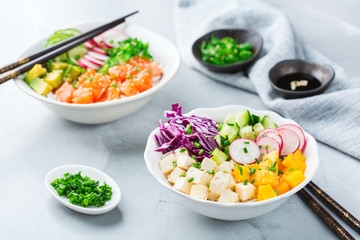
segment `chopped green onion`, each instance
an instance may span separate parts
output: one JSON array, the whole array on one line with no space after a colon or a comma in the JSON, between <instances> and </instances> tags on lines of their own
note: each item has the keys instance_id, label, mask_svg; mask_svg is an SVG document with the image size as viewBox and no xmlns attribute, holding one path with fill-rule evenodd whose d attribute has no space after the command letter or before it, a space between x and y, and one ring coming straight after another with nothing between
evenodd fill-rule
<instances>
[{"instance_id":1,"label":"chopped green onion","mask_svg":"<svg viewBox=\"0 0 360 240\"><path fill-rule=\"evenodd\" d=\"M295 170L295 168L291 168L289 171L291 172Z\"/></svg>"},{"instance_id":2,"label":"chopped green onion","mask_svg":"<svg viewBox=\"0 0 360 240\"><path fill-rule=\"evenodd\" d=\"M176 161L173 161L172 163L174 167L177 167L177 165Z\"/></svg>"},{"instance_id":3,"label":"chopped green onion","mask_svg":"<svg viewBox=\"0 0 360 240\"><path fill-rule=\"evenodd\" d=\"M184 148L182 149L178 152L182 153L186 151L186 149Z\"/></svg>"},{"instance_id":4,"label":"chopped green onion","mask_svg":"<svg viewBox=\"0 0 360 240\"><path fill-rule=\"evenodd\" d=\"M248 152L247 148L243 148L244 152L244 153L248 153Z\"/></svg>"},{"instance_id":5,"label":"chopped green onion","mask_svg":"<svg viewBox=\"0 0 360 240\"><path fill-rule=\"evenodd\" d=\"M256 171L256 169L250 167L249 169L250 175L254 174Z\"/></svg>"},{"instance_id":6,"label":"chopped green onion","mask_svg":"<svg viewBox=\"0 0 360 240\"><path fill-rule=\"evenodd\" d=\"M201 165L201 162L196 162L198 163L193 163L192 166L196 168L200 169Z\"/></svg>"},{"instance_id":7,"label":"chopped green onion","mask_svg":"<svg viewBox=\"0 0 360 240\"><path fill-rule=\"evenodd\" d=\"M138 71L138 67L136 66L134 69L134 71Z\"/></svg>"},{"instance_id":8,"label":"chopped green onion","mask_svg":"<svg viewBox=\"0 0 360 240\"><path fill-rule=\"evenodd\" d=\"M239 170L241 175L243 175L243 171L241 166L239 165L237 165L237 167Z\"/></svg>"},{"instance_id":9,"label":"chopped green onion","mask_svg":"<svg viewBox=\"0 0 360 240\"><path fill-rule=\"evenodd\" d=\"M265 145L265 149L269 149L269 145Z\"/></svg>"},{"instance_id":10,"label":"chopped green onion","mask_svg":"<svg viewBox=\"0 0 360 240\"><path fill-rule=\"evenodd\" d=\"M275 167L277 163L277 162L276 160L272 166L274 169Z\"/></svg>"},{"instance_id":11,"label":"chopped green onion","mask_svg":"<svg viewBox=\"0 0 360 240\"><path fill-rule=\"evenodd\" d=\"M212 171L208 170L207 173L211 175L215 174L214 173L214 171Z\"/></svg>"},{"instance_id":12,"label":"chopped green onion","mask_svg":"<svg viewBox=\"0 0 360 240\"><path fill-rule=\"evenodd\" d=\"M255 160L258 164L260 163L258 159L256 157Z\"/></svg>"},{"instance_id":13,"label":"chopped green onion","mask_svg":"<svg viewBox=\"0 0 360 240\"><path fill-rule=\"evenodd\" d=\"M275 189L275 192L278 196L278 191L279 190Z\"/></svg>"},{"instance_id":14,"label":"chopped green onion","mask_svg":"<svg viewBox=\"0 0 360 240\"><path fill-rule=\"evenodd\" d=\"M230 145L232 143L228 140L225 140L223 143L224 148L225 147Z\"/></svg>"},{"instance_id":15,"label":"chopped green onion","mask_svg":"<svg viewBox=\"0 0 360 240\"><path fill-rule=\"evenodd\" d=\"M227 170L222 171L225 173L227 173Z\"/></svg>"},{"instance_id":16,"label":"chopped green onion","mask_svg":"<svg viewBox=\"0 0 360 240\"><path fill-rule=\"evenodd\" d=\"M196 160L196 156L194 155L191 157L195 160Z\"/></svg>"},{"instance_id":17,"label":"chopped green onion","mask_svg":"<svg viewBox=\"0 0 360 240\"><path fill-rule=\"evenodd\" d=\"M111 84L111 87L115 87L116 89L117 85L115 84Z\"/></svg>"},{"instance_id":18,"label":"chopped green onion","mask_svg":"<svg viewBox=\"0 0 360 240\"><path fill-rule=\"evenodd\" d=\"M248 181L249 180L245 180L243 183L243 185L247 185Z\"/></svg>"},{"instance_id":19,"label":"chopped green onion","mask_svg":"<svg viewBox=\"0 0 360 240\"><path fill-rule=\"evenodd\" d=\"M202 153L203 155L204 149L201 149L199 152L200 156Z\"/></svg>"},{"instance_id":20,"label":"chopped green onion","mask_svg":"<svg viewBox=\"0 0 360 240\"><path fill-rule=\"evenodd\" d=\"M278 170L278 174L284 174L284 172L280 170Z\"/></svg>"},{"instance_id":21,"label":"chopped green onion","mask_svg":"<svg viewBox=\"0 0 360 240\"><path fill-rule=\"evenodd\" d=\"M263 148L261 147L263 146L259 145L259 149Z\"/></svg>"},{"instance_id":22,"label":"chopped green onion","mask_svg":"<svg viewBox=\"0 0 360 240\"><path fill-rule=\"evenodd\" d=\"M192 143L196 146L194 147L201 148L202 147L198 142L194 142Z\"/></svg>"},{"instance_id":23,"label":"chopped green onion","mask_svg":"<svg viewBox=\"0 0 360 240\"><path fill-rule=\"evenodd\" d=\"M179 177L186 177L186 173L182 173L184 174L179 175Z\"/></svg>"},{"instance_id":24,"label":"chopped green onion","mask_svg":"<svg viewBox=\"0 0 360 240\"><path fill-rule=\"evenodd\" d=\"M188 181L188 182L192 182L194 179L192 176Z\"/></svg>"},{"instance_id":25,"label":"chopped green onion","mask_svg":"<svg viewBox=\"0 0 360 240\"><path fill-rule=\"evenodd\" d=\"M244 144L249 144L249 142L244 142Z\"/></svg>"},{"instance_id":26,"label":"chopped green onion","mask_svg":"<svg viewBox=\"0 0 360 240\"><path fill-rule=\"evenodd\" d=\"M234 126L236 124L232 123L227 123L228 126Z\"/></svg>"},{"instance_id":27,"label":"chopped green onion","mask_svg":"<svg viewBox=\"0 0 360 240\"><path fill-rule=\"evenodd\" d=\"M251 182L252 185L255 181L255 180L254 178Z\"/></svg>"},{"instance_id":28,"label":"chopped green onion","mask_svg":"<svg viewBox=\"0 0 360 240\"><path fill-rule=\"evenodd\" d=\"M192 133L191 132L191 126L192 125L188 124L185 129L185 132L188 134Z\"/></svg>"}]
</instances>

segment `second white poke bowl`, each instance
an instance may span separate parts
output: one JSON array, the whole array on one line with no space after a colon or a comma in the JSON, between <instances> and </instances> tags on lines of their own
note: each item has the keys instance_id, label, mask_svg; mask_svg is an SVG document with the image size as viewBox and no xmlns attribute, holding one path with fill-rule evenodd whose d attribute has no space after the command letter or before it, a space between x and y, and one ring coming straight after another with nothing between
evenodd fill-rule
<instances>
[{"instance_id":1,"label":"second white poke bowl","mask_svg":"<svg viewBox=\"0 0 360 240\"><path fill-rule=\"evenodd\" d=\"M318 152L317 142L311 135L305 132L307 144L303 154L306 158L307 167L304 174L306 178L302 183L288 192L276 197L266 200L257 202L223 203L196 199L177 190L172 187L164 175L160 170L159 163L161 159L162 153L154 151L158 146L154 135L161 133L157 127L150 135L148 139L144 155L145 161L149 171L158 182L171 191L175 192L179 199L187 207L200 214L213 218L221 220L232 221L243 220L257 217L265 214L277 208L297 192L307 185L313 178L318 168L320 162ZM284 118L274 112L257 110L242 106L233 105L216 108L202 108L196 109L184 115L196 115L210 118L216 121L223 121L228 114L235 114L243 110L248 110L252 113L260 116L269 115L277 125L286 124L298 124L292 120Z\"/></svg>"}]
</instances>

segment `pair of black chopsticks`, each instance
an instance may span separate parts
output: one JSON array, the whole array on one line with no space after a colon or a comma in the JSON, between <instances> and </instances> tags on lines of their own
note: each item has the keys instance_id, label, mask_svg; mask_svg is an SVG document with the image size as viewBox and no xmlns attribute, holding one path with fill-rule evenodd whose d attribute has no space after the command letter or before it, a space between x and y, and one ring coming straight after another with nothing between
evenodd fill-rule
<instances>
[{"instance_id":1,"label":"pair of black chopsticks","mask_svg":"<svg viewBox=\"0 0 360 240\"><path fill-rule=\"evenodd\" d=\"M338 203L333 199L314 183L310 181L307 186L298 192L298 194L304 202L308 204L309 206L340 239L355 239L350 233L323 208L316 199L311 196L310 192L311 192L330 208L336 214L345 222L351 227L358 233L360 233L360 221L357 219Z\"/></svg>"},{"instance_id":2,"label":"pair of black chopsticks","mask_svg":"<svg viewBox=\"0 0 360 240\"><path fill-rule=\"evenodd\" d=\"M126 18L139 12L135 11L125 16L103 25L92 30L72 37L57 44L51 47L45 49L28 57L19 60L15 62L4 67L0 68L0 74L7 73L3 76L0 76L0 84L1 84L22 74L26 72L32 68L36 64L40 64L45 62L61 54L66 52L75 47L83 43L112 28L124 22Z\"/></svg>"}]
</instances>

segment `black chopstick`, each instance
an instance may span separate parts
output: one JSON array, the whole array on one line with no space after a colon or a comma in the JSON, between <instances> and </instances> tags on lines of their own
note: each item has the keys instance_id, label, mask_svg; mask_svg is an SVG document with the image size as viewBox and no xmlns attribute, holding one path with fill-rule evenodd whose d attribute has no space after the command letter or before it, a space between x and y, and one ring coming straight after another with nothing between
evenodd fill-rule
<instances>
[{"instance_id":1,"label":"black chopstick","mask_svg":"<svg viewBox=\"0 0 360 240\"><path fill-rule=\"evenodd\" d=\"M348 232L322 207L310 194L306 188L304 188L298 192L298 194L305 203L309 205L312 210L316 213L318 217L320 217L327 226L337 235L339 239L354 240L356 239Z\"/></svg>"},{"instance_id":2,"label":"black chopstick","mask_svg":"<svg viewBox=\"0 0 360 240\"><path fill-rule=\"evenodd\" d=\"M306 189L310 190L313 194L326 204L329 207L342 219L351 227L357 232L360 233L360 221L344 208L313 182L311 180L306 187Z\"/></svg>"},{"instance_id":3,"label":"black chopstick","mask_svg":"<svg viewBox=\"0 0 360 240\"><path fill-rule=\"evenodd\" d=\"M9 66L13 69L13 66L20 66L15 69L10 71L9 73L2 77L0 77L0 84L1 84L22 74L29 70L36 64L40 64L45 62L85 42L106 31L124 22L126 18L134 14L138 13L138 10L125 16L103 25L90 31L84 33L70 38L51 47L43 50L29 57L20 60L16 62L4 67L5 68Z\"/></svg>"}]
</instances>

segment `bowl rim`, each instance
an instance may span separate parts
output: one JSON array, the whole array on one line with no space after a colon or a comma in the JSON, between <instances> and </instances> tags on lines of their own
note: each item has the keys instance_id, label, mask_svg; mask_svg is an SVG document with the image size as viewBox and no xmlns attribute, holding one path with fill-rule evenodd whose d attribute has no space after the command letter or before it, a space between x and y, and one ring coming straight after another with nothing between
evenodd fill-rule
<instances>
[{"instance_id":1,"label":"bowl rim","mask_svg":"<svg viewBox=\"0 0 360 240\"><path fill-rule=\"evenodd\" d=\"M227 28L222 28L220 29L216 29L209 32L203 35L195 40L192 45L192 53L195 59L202 64L209 67L215 67L220 69L224 69L232 67L236 67L248 64L254 61L259 55L263 47L263 38L259 32L254 29L234 28L235 29ZM255 34L260 40L260 45L258 51L255 52L252 57L242 62L238 62L224 65L218 65L205 62L198 58L194 53L196 47L195 44L197 42L202 38L203 38L207 35L218 31L225 31L229 32L230 31L247 32L251 32Z\"/></svg>"},{"instance_id":2,"label":"bowl rim","mask_svg":"<svg viewBox=\"0 0 360 240\"><path fill-rule=\"evenodd\" d=\"M307 61L300 59L285 59L275 64L269 71L268 76L271 86L276 90L283 93L294 95L313 94L318 92L320 89L320 91L326 89L334 79L335 77L335 71L333 67L331 65L327 64L320 64L315 62ZM288 90L278 87L273 81L270 76L271 73L281 65L284 64L291 64L295 62L297 62L306 65L315 65L321 67L328 67L331 72L331 76L327 82L314 89L309 90L295 91Z\"/></svg>"},{"instance_id":3,"label":"bowl rim","mask_svg":"<svg viewBox=\"0 0 360 240\"><path fill-rule=\"evenodd\" d=\"M155 140L154 135L158 132L159 128L158 127L152 131L149 136L147 142L144 154L145 163L146 163L148 170L155 179L162 185L169 189L173 192L189 200L204 204L211 206L229 208L236 207L240 208L249 207L255 207L270 204L277 201L290 197L303 188L312 180L316 173L318 169L320 162L318 151L317 143L315 139L308 133L304 131L305 137L314 140L315 145L314 146L315 155L317 156L314 161L315 165L309 176L302 182L297 186L289 191L279 196L269 199L261 201L251 202L225 203L215 202L216 201L203 200L194 198L175 189L169 184L162 182L152 170L150 165L150 161L147 155L151 154L149 147L151 142ZM273 111L265 110L259 110L248 107L241 105L226 105L221 107L211 108L196 108L185 114L186 116L194 114L194 112L205 111L221 111L222 109L243 107L251 111L261 112L265 115L272 115L284 120L288 121L294 124L298 125L295 121L281 116L277 113Z\"/></svg>"},{"instance_id":4,"label":"bowl rim","mask_svg":"<svg viewBox=\"0 0 360 240\"><path fill-rule=\"evenodd\" d=\"M125 103L133 102L137 100L145 98L153 94L168 84L172 80L179 70L181 63L181 59L179 51L174 43L157 33L151 30L140 25L125 21L123 24L130 25L134 26L140 29L145 30L149 32L159 38L169 43L170 46L174 48L176 54L174 57L174 63L175 67L173 72L169 75L165 77L163 76L157 84L151 88L139 94L121 99L103 102L88 104L73 104L56 101L43 96L37 93L33 90L29 88L24 87L19 81L23 81L23 74L15 78L14 81L18 88L27 94L43 102L60 106L76 109L94 109L103 107L108 106L113 106L118 104ZM72 28L81 27L85 25L101 24L109 21L106 19L97 19L93 20L87 21L82 21L62 27L65 28ZM22 58L25 52L34 48L34 44L35 45L46 40L52 33L48 33L43 35L32 42L18 54L17 59ZM115 27L122 26L121 25Z\"/></svg>"}]
</instances>

